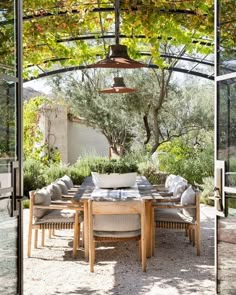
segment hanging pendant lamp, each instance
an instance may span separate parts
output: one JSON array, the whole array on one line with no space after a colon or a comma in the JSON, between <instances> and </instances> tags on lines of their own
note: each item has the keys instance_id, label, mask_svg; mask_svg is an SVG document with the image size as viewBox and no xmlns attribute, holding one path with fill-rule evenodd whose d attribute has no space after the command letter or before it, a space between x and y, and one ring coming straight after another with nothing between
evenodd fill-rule
<instances>
[{"instance_id":1,"label":"hanging pendant lamp","mask_svg":"<svg viewBox=\"0 0 236 295\"><path fill-rule=\"evenodd\" d=\"M110 88L104 89L99 91L99 93L114 93L118 94L123 93L129 93L137 91L137 89L133 88L129 88L125 85L123 77L114 77L114 83L112 87Z\"/></svg>"},{"instance_id":2,"label":"hanging pendant lamp","mask_svg":"<svg viewBox=\"0 0 236 295\"><path fill-rule=\"evenodd\" d=\"M94 68L120 68L129 69L140 68L145 67L145 64L141 63L130 58L127 51L127 46L125 45L116 44L114 45L110 45L109 48L109 52L108 56L104 59L99 61L96 63L89 66L89 67Z\"/></svg>"},{"instance_id":3,"label":"hanging pendant lamp","mask_svg":"<svg viewBox=\"0 0 236 295\"><path fill-rule=\"evenodd\" d=\"M120 45L119 42L119 31L120 21L119 16L120 0L115 0L115 43L117 44L111 45L109 46L108 50L108 54L106 58L97 62L98 63L92 64L88 67L93 68L122 68L126 69L141 68L146 66L145 64L141 63L130 58L128 54L128 50L126 45Z\"/></svg>"}]
</instances>

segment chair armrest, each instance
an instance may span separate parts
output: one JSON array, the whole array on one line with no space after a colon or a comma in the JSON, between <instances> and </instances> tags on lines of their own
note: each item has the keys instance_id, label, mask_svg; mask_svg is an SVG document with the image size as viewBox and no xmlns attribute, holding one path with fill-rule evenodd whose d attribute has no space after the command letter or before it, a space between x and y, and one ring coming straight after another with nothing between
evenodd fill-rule
<instances>
[{"instance_id":1,"label":"chair armrest","mask_svg":"<svg viewBox=\"0 0 236 295\"><path fill-rule=\"evenodd\" d=\"M63 194L62 197L62 199L72 199L73 198L75 194Z\"/></svg>"},{"instance_id":2,"label":"chair armrest","mask_svg":"<svg viewBox=\"0 0 236 295\"><path fill-rule=\"evenodd\" d=\"M157 190L163 190L163 191L167 190L168 191L166 187L165 188L164 184L154 184L152 185L154 189L155 188Z\"/></svg>"},{"instance_id":3,"label":"chair armrest","mask_svg":"<svg viewBox=\"0 0 236 295\"><path fill-rule=\"evenodd\" d=\"M74 185L73 189L74 188L78 188L76 189L80 188L81 185Z\"/></svg>"},{"instance_id":4,"label":"chair armrest","mask_svg":"<svg viewBox=\"0 0 236 295\"><path fill-rule=\"evenodd\" d=\"M65 203L61 202L60 204L54 204L56 203L49 205L35 205L34 204L33 209L42 209L59 210L64 210L62 209L71 210L76 210L83 211L83 207L78 205L76 205L72 203Z\"/></svg>"},{"instance_id":5,"label":"chair armrest","mask_svg":"<svg viewBox=\"0 0 236 295\"><path fill-rule=\"evenodd\" d=\"M182 205L178 203L179 204L169 203L171 204L166 204L162 205L158 204L157 206L157 204L153 204L153 208L162 209L181 209L186 208L184 209L191 208L196 208L196 207L195 203L194 205Z\"/></svg>"}]
</instances>

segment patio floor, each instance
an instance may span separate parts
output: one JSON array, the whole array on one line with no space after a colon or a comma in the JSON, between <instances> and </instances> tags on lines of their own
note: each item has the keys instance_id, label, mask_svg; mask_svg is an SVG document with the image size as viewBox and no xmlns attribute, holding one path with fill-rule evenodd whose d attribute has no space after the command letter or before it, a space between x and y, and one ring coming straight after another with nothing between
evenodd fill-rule
<instances>
[{"instance_id":1,"label":"patio floor","mask_svg":"<svg viewBox=\"0 0 236 295\"><path fill-rule=\"evenodd\" d=\"M72 258L72 231L57 231L56 236L51 239L47 238L45 248L32 249L32 258L24 257L24 286L25 294L55 295L60 294L68 295L77 294L89 295L90 294L108 294L135 295L142 294L169 295L202 294L210 295L215 294L214 285L214 208L203 205L201 205L201 257L196 257L196 249L189 244L183 232L176 230L156 230L156 256L147 260L147 272L143 274L138 257L138 250L136 242L118 243L103 243L96 252L97 261L95 265L95 273L90 273L88 264L84 259L84 252L80 249L76 260ZM27 237L28 233L28 212L27 208L24 212L24 237L25 245L24 249L26 254Z\"/></svg>"}]
</instances>

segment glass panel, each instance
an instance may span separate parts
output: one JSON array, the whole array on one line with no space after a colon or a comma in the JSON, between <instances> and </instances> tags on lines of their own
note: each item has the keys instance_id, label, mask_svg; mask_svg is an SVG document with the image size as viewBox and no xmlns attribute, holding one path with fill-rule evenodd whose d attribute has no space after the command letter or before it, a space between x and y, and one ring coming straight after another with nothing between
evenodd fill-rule
<instances>
[{"instance_id":1,"label":"glass panel","mask_svg":"<svg viewBox=\"0 0 236 295\"><path fill-rule=\"evenodd\" d=\"M236 250L236 198L228 197L226 198L228 210L228 214L227 218L218 218L218 255L219 259L218 264L218 290L220 294L236 294L235 278L236 274L236 254L235 256Z\"/></svg>"},{"instance_id":2,"label":"glass panel","mask_svg":"<svg viewBox=\"0 0 236 295\"><path fill-rule=\"evenodd\" d=\"M226 170L226 178L225 180L226 186L236 186L236 135L235 137L236 131L236 79L230 79L218 83L218 143L217 160L224 160L226 163L225 172Z\"/></svg>"},{"instance_id":3,"label":"glass panel","mask_svg":"<svg viewBox=\"0 0 236 295\"><path fill-rule=\"evenodd\" d=\"M0 271L0 294L7 295L13 294L17 294L17 235L17 231L18 221L16 217L9 217L10 199L1 199L0 195L0 266L1 264Z\"/></svg>"},{"instance_id":4,"label":"glass panel","mask_svg":"<svg viewBox=\"0 0 236 295\"><path fill-rule=\"evenodd\" d=\"M8 82L4 80L0 79L0 164L7 162L11 160L15 160L16 156L16 107L15 88L16 84L12 82Z\"/></svg>"},{"instance_id":5,"label":"glass panel","mask_svg":"<svg viewBox=\"0 0 236 295\"><path fill-rule=\"evenodd\" d=\"M0 160L0 189L3 188L8 188L12 186L11 181L11 163L6 160Z\"/></svg>"},{"instance_id":6,"label":"glass panel","mask_svg":"<svg viewBox=\"0 0 236 295\"><path fill-rule=\"evenodd\" d=\"M15 34L15 17L14 13L15 1L11 0L1 0L0 5L0 41L1 39L0 46L0 73L2 73L10 75L15 76L16 71L16 67Z\"/></svg>"},{"instance_id":7,"label":"glass panel","mask_svg":"<svg viewBox=\"0 0 236 295\"><path fill-rule=\"evenodd\" d=\"M220 13L219 18L220 29L219 50L219 60L220 64L219 73L220 75L230 73L236 71L236 33L235 35L236 27L236 17L235 0L221 0L219 10Z\"/></svg>"}]
</instances>

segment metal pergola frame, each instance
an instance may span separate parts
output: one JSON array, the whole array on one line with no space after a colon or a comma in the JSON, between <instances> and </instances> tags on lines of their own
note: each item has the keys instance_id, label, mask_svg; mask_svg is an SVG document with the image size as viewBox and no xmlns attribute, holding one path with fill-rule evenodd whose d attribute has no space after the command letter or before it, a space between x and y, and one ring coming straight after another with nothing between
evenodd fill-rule
<instances>
[{"instance_id":1,"label":"metal pergola frame","mask_svg":"<svg viewBox=\"0 0 236 295\"><path fill-rule=\"evenodd\" d=\"M212 57L207 59L208 56L187 55L185 50L180 49L180 52L175 52L167 54L160 52L160 56L166 59L171 59L171 63L169 67L166 67L166 70L176 72L192 75L211 80L214 80L214 62ZM110 13L115 13L115 7L113 2L106 3L107 7L101 7L99 0L97 0L97 7L93 8L89 7L89 3L83 5L88 6L86 11L90 13L99 14L100 22L100 30L97 32L93 32L85 34L65 37L56 39L55 43L62 44L79 41L86 41L88 42L96 40L102 40L103 42L105 54L106 52L106 47L105 40L115 40L116 36L114 32L110 31L105 33L103 29L101 14L105 12ZM39 76L32 76L24 80L24 82L30 81L52 75L79 70L87 69L90 65L81 64L70 66L70 57L54 56L53 58L49 58L37 64L28 64L25 69L35 68L39 72ZM78 9L73 9L69 11L61 9L64 7L59 7L56 12L57 13L52 12L48 9L40 11L40 14L37 10L29 15L23 15L23 22L36 21L45 18L66 16L69 12L72 16L82 12ZM195 10L173 9L172 8L168 9L154 8L153 12L170 15L173 14L197 16L197 12ZM208 47L213 46L213 40L206 38L194 38L193 36L191 43L194 44ZM136 52L141 56L150 56L150 60L147 64L147 68L159 69L157 65L152 63L152 56L151 52L145 51ZM142 40L146 39L146 36L142 34L136 35L126 35L121 32L118 37L120 39L126 39L133 38ZM130 8L133 12L138 11L138 1L134 1ZM49 45L43 42L36 45L37 48ZM46 68L46 63L54 64L52 68ZM128 9L120 6L119 11L128 11ZM59 62L65 62L68 61L68 65L64 66ZM5 20L0 23L5 24L12 20ZM172 35L166 39L169 41L173 40ZM162 40L162 36L157 36L156 39ZM202 18L207 17L206 13L205 15L201 15ZM56 8L53 6L52 10ZM27 49L27 45L26 47L23 49Z\"/></svg>"}]
</instances>

